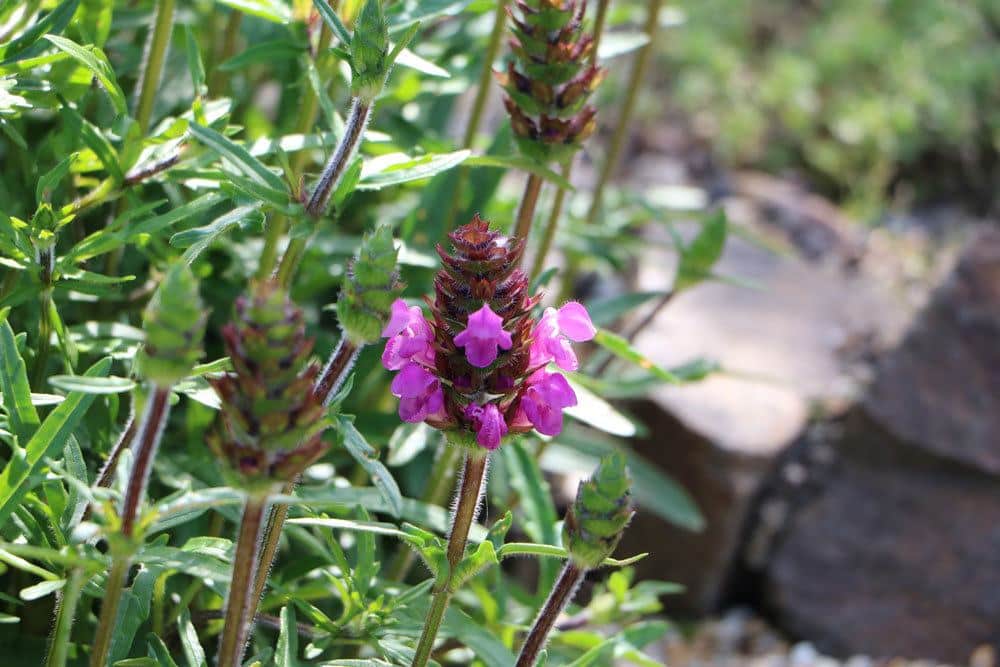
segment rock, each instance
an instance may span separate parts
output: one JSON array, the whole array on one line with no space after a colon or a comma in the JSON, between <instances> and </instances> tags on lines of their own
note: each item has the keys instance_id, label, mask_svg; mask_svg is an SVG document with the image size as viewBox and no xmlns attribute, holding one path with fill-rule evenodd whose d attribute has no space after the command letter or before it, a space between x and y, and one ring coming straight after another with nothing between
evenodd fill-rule
<instances>
[{"instance_id":1,"label":"rock","mask_svg":"<svg viewBox=\"0 0 1000 667\"><path fill-rule=\"evenodd\" d=\"M724 594L729 572L744 537L747 519L764 480L783 451L799 436L816 410L839 412L854 399L859 382L866 379L858 362L872 348L891 344L904 329L912 308L882 283L869 280L865 273L846 269L841 256L823 262L775 252L732 235L717 272L757 284L757 289L720 282L705 283L676 297L635 339L636 346L654 361L668 368L702 357L716 360L731 373L714 376L693 385L658 387L646 399L628 404L652 435L633 444L637 450L671 475L692 494L706 518L707 529L696 535L641 514L628 534L622 553L634 548L655 554L638 565L641 575L680 582L687 587L686 595L664 599L672 611L703 612L713 609ZM673 253L669 250L648 250L639 265L637 290L665 290L673 278ZM755 222L752 203L733 200L726 205L731 217L757 238L774 231ZM789 470L792 482L804 483L803 470ZM655 534L655 545L647 542Z\"/></svg>"},{"instance_id":2,"label":"rock","mask_svg":"<svg viewBox=\"0 0 1000 667\"><path fill-rule=\"evenodd\" d=\"M967 661L978 646L1000 646L1000 231L986 228L969 243L953 273L897 349L880 362L870 392L843 420L843 432L834 443L835 461L820 492L800 503L777 539L767 561L763 588L769 609L780 626L796 636L805 637L826 653L921 657L958 663Z\"/></svg>"}]
</instances>

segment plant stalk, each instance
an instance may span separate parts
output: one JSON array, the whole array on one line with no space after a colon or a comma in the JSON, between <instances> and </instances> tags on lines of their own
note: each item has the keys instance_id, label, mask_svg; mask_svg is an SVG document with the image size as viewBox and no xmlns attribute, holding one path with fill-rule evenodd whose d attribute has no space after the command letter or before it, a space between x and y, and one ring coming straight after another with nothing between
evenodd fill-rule
<instances>
[{"instance_id":1,"label":"plant stalk","mask_svg":"<svg viewBox=\"0 0 1000 667\"><path fill-rule=\"evenodd\" d=\"M144 136L148 131L156 96L160 83L164 64L172 33L175 4L175 0L157 0L153 29L147 43L139 88L140 92L136 107L136 118Z\"/></svg>"},{"instance_id":2,"label":"plant stalk","mask_svg":"<svg viewBox=\"0 0 1000 667\"><path fill-rule=\"evenodd\" d=\"M462 478L459 484L457 503L453 518L446 554L448 565L447 570L438 573L433 590L434 596L416 650L412 667L425 667L429 659L446 610L453 592L453 573L464 556L469 532L477 514L483 489L488 461L488 451L467 451Z\"/></svg>"},{"instance_id":3,"label":"plant stalk","mask_svg":"<svg viewBox=\"0 0 1000 667\"><path fill-rule=\"evenodd\" d=\"M235 52L237 39L239 35L243 17L243 12L232 8L229 13L224 31L221 49L215 54L212 74L208 86L208 98L216 98L224 93L228 84L229 75L227 71L220 69L220 65L231 57Z\"/></svg>"},{"instance_id":4,"label":"plant stalk","mask_svg":"<svg viewBox=\"0 0 1000 667\"><path fill-rule=\"evenodd\" d=\"M517 238L527 240L530 233L538 198L542 183L542 178L534 174L529 174L528 178L525 185L525 189L521 200L513 236Z\"/></svg>"},{"instance_id":5,"label":"plant stalk","mask_svg":"<svg viewBox=\"0 0 1000 667\"><path fill-rule=\"evenodd\" d=\"M587 571L568 559L549 596L534 623L522 647L515 667L534 667L538 659L540 652L547 642L548 636L562 611L572 598Z\"/></svg>"},{"instance_id":6,"label":"plant stalk","mask_svg":"<svg viewBox=\"0 0 1000 667\"><path fill-rule=\"evenodd\" d=\"M628 83L625 88L625 97L606 157L601 164L601 169L586 218L587 224L594 224L601 207L604 190L618 164L625 141L631 127L631 120L646 71L656 47L659 24L658 19L663 0L649 0L644 31L649 36L649 42L641 48L635 59Z\"/></svg>"},{"instance_id":7,"label":"plant stalk","mask_svg":"<svg viewBox=\"0 0 1000 667\"><path fill-rule=\"evenodd\" d=\"M104 590L104 595L98 627L94 638L91 655L90 667L107 667L111 642L115 630L119 605L131 564L131 559L127 556L117 555L112 558L112 565L108 574Z\"/></svg>"},{"instance_id":8,"label":"plant stalk","mask_svg":"<svg viewBox=\"0 0 1000 667\"><path fill-rule=\"evenodd\" d=\"M506 8L509 0L497 0L493 26L488 43L473 105L463 139L463 148L471 149L479 129L491 85L493 68L506 27ZM462 199L461 194L467 186L469 175L469 168L461 165L456 181L455 193L443 228L446 233L451 231ZM413 553L410 549L406 553Z\"/></svg>"},{"instance_id":9,"label":"plant stalk","mask_svg":"<svg viewBox=\"0 0 1000 667\"><path fill-rule=\"evenodd\" d=\"M146 489L153 462L169 412L170 388L154 385L146 404L140 424L137 430L134 463L130 473L121 512L121 533L129 542L133 536L137 518ZM97 632L91 656L91 667L105 667L126 577L131 563L130 553L112 555L112 566L109 574Z\"/></svg>"},{"instance_id":10,"label":"plant stalk","mask_svg":"<svg viewBox=\"0 0 1000 667\"><path fill-rule=\"evenodd\" d=\"M267 494L249 495L245 505L237 540L223 632L220 640L217 663L218 667L240 667L251 629L256 605L252 600L252 596L258 563L258 553L260 546L260 537L267 505Z\"/></svg>"},{"instance_id":11,"label":"plant stalk","mask_svg":"<svg viewBox=\"0 0 1000 667\"><path fill-rule=\"evenodd\" d=\"M600 43L606 23L607 16L610 0L598 0L593 32L593 44L589 62L593 65L597 63Z\"/></svg>"},{"instance_id":12,"label":"plant stalk","mask_svg":"<svg viewBox=\"0 0 1000 667\"><path fill-rule=\"evenodd\" d=\"M72 629L75 618L77 605L85 582L83 567L75 567L71 571L66 584L60 593L54 628L45 665L49 667L62 667L66 665Z\"/></svg>"},{"instance_id":13,"label":"plant stalk","mask_svg":"<svg viewBox=\"0 0 1000 667\"><path fill-rule=\"evenodd\" d=\"M283 526L287 518L289 507L286 503L269 508L268 514L254 580L254 587L251 602L251 617L255 616L266 587L267 582L280 542ZM352 342L344 335L332 353L317 382L315 391L323 397L323 404L327 406L342 386L354 365L362 348ZM284 486L282 493L286 495L292 495L298 480L293 480Z\"/></svg>"},{"instance_id":14,"label":"plant stalk","mask_svg":"<svg viewBox=\"0 0 1000 667\"><path fill-rule=\"evenodd\" d=\"M457 447L445 445L441 449L439 456L432 466L431 475L424 490L421 500L427 504L438 506L445 503L453 474L460 460L461 450ZM401 581L405 579L416 560L417 556L415 550L402 546L397 552L387 572L387 579L395 581Z\"/></svg>"},{"instance_id":15,"label":"plant stalk","mask_svg":"<svg viewBox=\"0 0 1000 667\"><path fill-rule=\"evenodd\" d=\"M530 282L534 282L543 270L545 261L554 241L566 194L566 190L562 186L558 186L552 205L541 244L536 253L530 274ZM563 167L562 175L568 181L572 171L572 162L568 161Z\"/></svg>"}]
</instances>

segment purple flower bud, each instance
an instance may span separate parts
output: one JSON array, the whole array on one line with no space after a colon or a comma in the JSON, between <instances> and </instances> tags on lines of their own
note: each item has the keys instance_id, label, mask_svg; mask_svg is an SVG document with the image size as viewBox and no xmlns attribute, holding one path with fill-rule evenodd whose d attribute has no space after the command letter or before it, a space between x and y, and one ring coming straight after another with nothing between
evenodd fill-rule
<instances>
[{"instance_id":1,"label":"purple flower bud","mask_svg":"<svg viewBox=\"0 0 1000 667\"><path fill-rule=\"evenodd\" d=\"M551 373L540 369L527 380L527 388L522 395L515 422L521 421L522 416L530 422L538 432L553 437L561 432L563 423L563 408L575 406L578 399L565 377L558 373Z\"/></svg>"},{"instance_id":2,"label":"purple flower bud","mask_svg":"<svg viewBox=\"0 0 1000 667\"><path fill-rule=\"evenodd\" d=\"M481 309L469 315L467 328L454 337L454 342L456 346L465 348L466 357L471 365L480 368L485 368L491 365L496 359L498 355L498 347L508 351L512 346L512 339L511 334L502 328L503 319L492 310L488 304L484 304Z\"/></svg>"},{"instance_id":3,"label":"purple flower bud","mask_svg":"<svg viewBox=\"0 0 1000 667\"><path fill-rule=\"evenodd\" d=\"M417 361L432 366L434 361L433 340L433 332L418 306L408 307L402 299L397 299L392 305L390 320L381 335L388 338L382 357L383 366L389 370L399 370L412 361Z\"/></svg>"},{"instance_id":4,"label":"purple flower bud","mask_svg":"<svg viewBox=\"0 0 1000 667\"><path fill-rule=\"evenodd\" d=\"M444 396L438 378L418 363L410 362L404 366L392 381L391 390L394 395L400 398L399 411L400 418L407 422L419 422L441 411L444 405Z\"/></svg>"},{"instance_id":5,"label":"purple flower bud","mask_svg":"<svg viewBox=\"0 0 1000 667\"><path fill-rule=\"evenodd\" d=\"M533 333L533 339L530 350L530 367L535 368L552 361L563 370L574 371L579 367L578 360L568 341L580 342L591 340L596 334L596 330L584 306L577 302L569 302L557 310L550 307L545 310Z\"/></svg>"},{"instance_id":6,"label":"purple flower bud","mask_svg":"<svg viewBox=\"0 0 1000 667\"><path fill-rule=\"evenodd\" d=\"M473 404L468 405L465 411L465 416L472 421L477 434L476 440L479 445L490 450L496 449L500 444L502 437L508 433L508 427L497 406L492 403L488 403L484 406Z\"/></svg>"}]
</instances>

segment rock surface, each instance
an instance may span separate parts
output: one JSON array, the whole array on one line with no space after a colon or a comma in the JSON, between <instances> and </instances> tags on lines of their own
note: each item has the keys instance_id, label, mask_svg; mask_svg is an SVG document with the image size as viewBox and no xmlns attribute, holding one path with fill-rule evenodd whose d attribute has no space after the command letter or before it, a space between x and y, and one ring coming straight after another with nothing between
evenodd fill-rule
<instances>
[{"instance_id":1,"label":"rock surface","mask_svg":"<svg viewBox=\"0 0 1000 667\"><path fill-rule=\"evenodd\" d=\"M764 480L783 451L799 436L816 411L839 412L854 399L866 377L864 359L872 350L890 346L905 328L913 309L890 285L848 265L836 248L857 247L857 243L833 244L824 262L798 255L788 240L784 254L731 235L717 273L752 283L756 288L720 282L705 283L676 297L635 339L636 346L652 360L668 368L701 357L717 360L728 372L695 384L659 387L646 399L629 405L652 434L634 447L678 480L692 495L707 519L706 531L694 535L640 514L626 546L654 552L654 556L639 564L640 574L677 581L687 587L686 595L667 600L673 611L702 612L713 609L723 595L729 570L744 538L746 522ZM645 254L637 275L638 290L667 290L673 278L673 253L666 241ZM730 219L746 233L775 246L785 242L784 231L760 221L761 210L747 200L731 199L726 201ZM648 544L649 535L657 535L656 545Z\"/></svg>"},{"instance_id":2,"label":"rock surface","mask_svg":"<svg viewBox=\"0 0 1000 667\"><path fill-rule=\"evenodd\" d=\"M782 627L830 652L918 656L960 663L980 644L1000 644L1000 230L986 229L971 240L955 270L898 349L881 362L869 394L845 417L843 433L834 444L836 460L820 492L797 507L765 560L764 590L769 607Z\"/></svg>"}]
</instances>

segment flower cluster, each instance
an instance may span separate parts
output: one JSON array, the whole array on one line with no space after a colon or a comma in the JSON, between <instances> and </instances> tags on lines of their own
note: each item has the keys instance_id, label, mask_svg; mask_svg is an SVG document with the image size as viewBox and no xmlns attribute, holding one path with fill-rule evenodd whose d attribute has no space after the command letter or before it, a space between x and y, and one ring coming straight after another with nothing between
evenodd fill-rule
<instances>
[{"instance_id":1,"label":"flower cluster","mask_svg":"<svg viewBox=\"0 0 1000 667\"><path fill-rule=\"evenodd\" d=\"M313 391L319 367L309 359L314 341L306 337L303 312L291 302L285 291L272 282L256 284L249 295L240 297L235 303L235 317L222 331L226 350L235 370L210 381L220 397L222 429L209 443L216 455L224 462L235 484L246 487L267 486L292 480L326 450L320 435L327 425L321 397Z\"/></svg>"},{"instance_id":2,"label":"flower cluster","mask_svg":"<svg viewBox=\"0 0 1000 667\"><path fill-rule=\"evenodd\" d=\"M507 71L495 74L506 95L504 99L519 148L527 155L545 162L568 160L596 128L595 109L586 102L603 78L604 69L586 64L593 48L593 36L583 33L584 2L580 0L517 0L518 16L511 12L513 38L510 44L514 57L508 64Z\"/></svg>"},{"instance_id":3,"label":"flower cluster","mask_svg":"<svg viewBox=\"0 0 1000 667\"><path fill-rule=\"evenodd\" d=\"M386 368L397 372L390 389L400 399L399 413L404 422L424 422L444 430L469 433L482 448L495 449L507 433L535 430L546 435L557 435L562 429L563 409L577 404L576 396L563 374L546 369L551 362L564 371L576 370L579 364L570 343L590 340L596 333L584 306L573 301L557 309L548 307L536 323L531 314L540 297L528 295L527 278L517 266L524 243L490 230L488 223L477 218L449 235L453 246L451 254L437 246L444 265L436 276L431 320L426 318L422 309L398 299L392 306L392 317L382 333L387 340L381 360Z\"/></svg>"}]
</instances>

